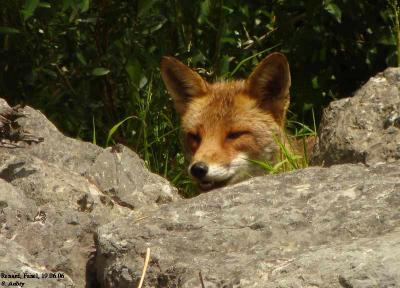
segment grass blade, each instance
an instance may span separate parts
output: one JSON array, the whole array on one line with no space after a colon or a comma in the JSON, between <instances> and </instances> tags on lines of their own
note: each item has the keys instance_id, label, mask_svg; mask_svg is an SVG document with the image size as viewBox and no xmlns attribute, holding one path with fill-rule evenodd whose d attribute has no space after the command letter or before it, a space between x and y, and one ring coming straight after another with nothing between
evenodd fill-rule
<instances>
[{"instance_id":1,"label":"grass blade","mask_svg":"<svg viewBox=\"0 0 400 288\"><path fill-rule=\"evenodd\" d=\"M107 137L106 143L106 147L108 146L111 139L113 135L116 131L122 124L128 120L134 118L138 118L135 116L129 116L127 117L121 121L119 122L110 129Z\"/></svg>"}]
</instances>

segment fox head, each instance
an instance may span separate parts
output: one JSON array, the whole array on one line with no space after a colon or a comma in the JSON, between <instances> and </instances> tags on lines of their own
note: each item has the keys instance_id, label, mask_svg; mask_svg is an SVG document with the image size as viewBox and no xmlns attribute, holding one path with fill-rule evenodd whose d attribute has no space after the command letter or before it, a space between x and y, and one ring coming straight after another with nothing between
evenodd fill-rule
<instances>
[{"instance_id":1,"label":"fox head","mask_svg":"<svg viewBox=\"0 0 400 288\"><path fill-rule=\"evenodd\" d=\"M274 162L279 150L276 138L282 136L286 113L290 101L289 90L291 81L289 66L285 56L279 53L273 53L263 59L247 79L224 82L208 83L197 73L179 61L171 57L163 57L161 64L161 74L164 82L173 100L176 111L180 114L186 154L190 163L188 170L190 175L196 180L202 190L207 190L238 182L260 172L249 160L263 160Z\"/></svg>"}]
</instances>

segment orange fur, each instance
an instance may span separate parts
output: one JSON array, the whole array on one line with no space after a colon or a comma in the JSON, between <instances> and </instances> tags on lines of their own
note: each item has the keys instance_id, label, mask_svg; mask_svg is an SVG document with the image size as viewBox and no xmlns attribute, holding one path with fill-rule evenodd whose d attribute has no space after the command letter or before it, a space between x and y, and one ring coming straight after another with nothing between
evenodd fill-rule
<instances>
[{"instance_id":1,"label":"orange fur","mask_svg":"<svg viewBox=\"0 0 400 288\"><path fill-rule=\"evenodd\" d=\"M174 58L164 57L161 63L161 71L163 80L174 101L175 107L181 118L185 146L190 163L189 170L202 189L207 190L217 187L237 182L259 172L249 163L248 159L256 159L274 162L279 151L274 137L281 137L283 130L289 99L290 76L289 67L285 57L279 53L273 53L264 59L256 68L247 80L238 80L226 82L207 83L201 76Z\"/></svg>"}]
</instances>

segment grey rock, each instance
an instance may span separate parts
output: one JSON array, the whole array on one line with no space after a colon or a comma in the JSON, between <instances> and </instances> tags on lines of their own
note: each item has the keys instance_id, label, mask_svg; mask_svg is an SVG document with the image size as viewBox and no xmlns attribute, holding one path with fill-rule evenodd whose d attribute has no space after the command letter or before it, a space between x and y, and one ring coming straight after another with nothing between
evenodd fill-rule
<instances>
[{"instance_id":1,"label":"grey rock","mask_svg":"<svg viewBox=\"0 0 400 288\"><path fill-rule=\"evenodd\" d=\"M348 162L369 164L334 165L328 168L311 168L284 174L254 178L236 185L216 190L192 199L180 199L176 190L164 179L148 171L140 158L126 147L119 145L106 149L66 137L38 111L28 107L13 110L0 98L0 170L0 273L13 274L64 275L60 278L44 279L24 279L26 287L137 287L143 267L146 249L150 248L151 258L143 287L201 287L201 280L206 288L217 287L294 287L400 287L400 124L399 69L389 69L370 80L353 98L335 102L327 109L313 162L328 165ZM16 142L7 138L10 131L22 139ZM12 125L6 119L10 113L18 113Z\"/></svg>"},{"instance_id":2,"label":"grey rock","mask_svg":"<svg viewBox=\"0 0 400 288\"><path fill-rule=\"evenodd\" d=\"M389 68L370 79L361 89L357 91L353 97L331 102L329 106L325 109L313 155L312 163L318 165L322 164L328 166L333 164L348 163L364 163L369 165L374 163L392 161L400 158L400 68Z\"/></svg>"},{"instance_id":3,"label":"grey rock","mask_svg":"<svg viewBox=\"0 0 400 288\"><path fill-rule=\"evenodd\" d=\"M0 285L3 287L15 287L18 283L17 287L40 288L69 288L76 287L68 275L60 271L50 271L46 269L41 265L37 263L34 257L23 247L11 240L7 240L5 241L0 241Z\"/></svg>"},{"instance_id":4,"label":"grey rock","mask_svg":"<svg viewBox=\"0 0 400 288\"><path fill-rule=\"evenodd\" d=\"M44 139L44 141L35 145L29 145L26 143L20 143L24 148L22 152L38 158L46 162L55 164L78 174L84 176L94 183L108 197L110 197L120 204L133 209L155 204L157 206L179 198L176 189L170 185L168 181L161 177L148 171L143 162L136 154L122 145L118 145L112 148L104 149L93 144L66 137L60 132L56 128L45 116L38 111L26 106L21 112L26 116L18 120L19 124L27 131ZM8 153L19 155L20 151L19 149L9 149Z\"/></svg>"},{"instance_id":5,"label":"grey rock","mask_svg":"<svg viewBox=\"0 0 400 288\"><path fill-rule=\"evenodd\" d=\"M356 288L377 287L398 287L400 284L400 229L378 237L359 239L338 245L336 243L328 246L326 245L317 250L305 253L296 258L289 259L273 270L269 278L272 283L266 283L265 287L339 287L343 288L352 287Z\"/></svg>"},{"instance_id":6,"label":"grey rock","mask_svg":"<svg viewBox=\"0 0 400 288\"><path fill-rule=\"evenodd\" d=\"M25 248L31 255L35 255L35 260L52 271L63 271L69 274L77 287L83 287L86 280L86 265L93 256L94 246L92 233L100 223L106 223L113 219L132 211L126 208L104 205L101 200L101 191L86 179L75 173L29 155L22 155L4 154L0 153L0 161L3 165L0 174L1 178L18 189L18 194L13 190L9 190L7 186L0 191L2 200L8 208L5 212L6 220L3 234ZM19 207L16 203L23 203L26 207ZM21 214L14 217L15 211ZM14 219L19 219L16 223Z\"/></svg>"},{"instance_id":7,"label":"grey rock","mask_svg":"<svg viewBox=\"0 0 400 288\"><path fill-rule=\"evenodd\" d=\"M107 148L95 158L96 160L86 173L91 180L107 195L114 200L120 205L134 209L138 209L147 204L153 204L157 206L161 204L170 202L177 199L176 189L171 186L168 181L161 177L148 171L145 166L143 160L138 157L136 153L121 145L117 145L112 148Z\"/></svg>"},{"instance_id":8,"label":"grey rock","mask_svg":"<svg viewBox=\"0 0 400 288\"><path fill-rule=\"evenodd\" d=\"M20 110L25 117L18 119L18 123L23 127L23 129L31 134L44 139L44 141L36 145L30 145L23 142L19 144L24 147L24 151L45 161L51 163L58 165L76 172L82 174L91 167L97 157L103 150L102 148L90 143L81 141L64 136L41 112L30 107L27 106ZM4 102L0 102L0 106L8 104ZM15 151L16 149L11 150Z\"/></svg>"},{"instance_id":9,"label":"grey rock","mask_svg":"<svg viewBox=\"0 0 400 288\"><path fill-rule=\"evenodd\" d=\"M17 119L18 123L27 134L43 138L43 141L29 145L27 141L19 141L16 146L0 146L0 244L8 243L23 247L8 258L15 269L22 271L21 257L30 257L40 271L63 273L68 276L52 286L52 281L37 281L41 287L86 287L97 287L92 259L96 249L93 234L98 226L129 215L140 219L142 211L151 211L164 204L179 199L177 191L164 179L148 171L137 155L121 145L114 148L104 149L91 144L63 136L40 112L28 107L18 110L25 116ZM9 107L3 99L0 103L0 108Z\"/></svg>"},{"instance_id":10,"label":"grey rock","mask_svg":"<svg viewBox=\"0 0 400 288\"><path fill-rule=\"evenodd\" d=\"M177 201L156 211L147 213L140 221L128 216L101 226L97 236L98 247L96 261L98 280L102 287L135 287L140 279L147 247L151 248L151 260L145 278L146 287L200 287L199 271L206 287L400 287L400 209L400 161L369 167L351 164L333 166L329 168L310 168L285 174L260 177L229 187L212 191L193 199Z\"/></svg>"}]
</instances>

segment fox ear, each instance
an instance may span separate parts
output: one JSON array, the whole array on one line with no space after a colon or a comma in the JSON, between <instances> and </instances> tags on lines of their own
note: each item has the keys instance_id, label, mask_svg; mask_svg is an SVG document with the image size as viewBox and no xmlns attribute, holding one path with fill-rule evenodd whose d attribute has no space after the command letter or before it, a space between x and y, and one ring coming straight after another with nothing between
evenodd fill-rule
<instances>
[{"instance_id":1,"label":"fox ear","mask_svg":"<svg viewBox=\"0 0 400 288\"><path fill-rule=\"evenodd\" d=\"M269 111L278 122L282 125L284 124L287 109L290 101L289 90L291 83L289 65L285 56L280 53L272 53L259 63L247 80L249 91L251 96L256 98L259 102L261 107L265 110Z\"/></svg>"},{"instance_id":2,"label":"fox ear","mask_svg":"<svg viewBox=\"0 0 400 288\"><path fill-rule=\"evenodd\" d=\"M185 112L187 104L191 98L203 95L207 92L207 82L197 73L176 59L172 57L163 57L161 61L161 75L169 93L170 93L173 99L175 106L176 111L180 114L183 114Z\"/></svg>"}]
</instances>

